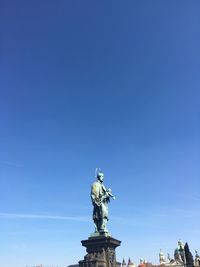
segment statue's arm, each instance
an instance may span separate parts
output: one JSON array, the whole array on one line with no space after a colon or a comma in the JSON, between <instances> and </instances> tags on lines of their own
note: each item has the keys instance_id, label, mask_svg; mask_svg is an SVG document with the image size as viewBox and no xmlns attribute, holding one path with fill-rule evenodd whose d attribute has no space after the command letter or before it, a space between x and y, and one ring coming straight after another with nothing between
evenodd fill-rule
<instances>
[{"instance_id":1,"label":"statue's arm","mask_svg":"<svg viewBox=\"0 0 200 267\"><path fill-rule=\"evenodd\" d=\"M93 204L99 205L100 200L99 199L98 194L99 196L98 188L96 184L93 184L91 190L91 199Z\"/></svg>"},{"instance_id":2,"label":"statue's arm","mask_svg":"<svg viewBox=\"0 0 200 267\"><path fill-rule=\"evenodd\" d=\"M106 189L106 188L103 184L102 187L104 194L103 199L108 200L109 200L110 196L112 199L115 199L115 196L111 193L111 189L109 188L110 189Z\"/></svg>"},{"instance_id":3,"label":"statue's arm","mask_svg":"<svg viewBox=\"0 0 200 267\"><path fill-rule=\"evenodd\" d=\"M91 199L93 203L96 201L96 195L95 194L91 192Z\"/></svg>"}]
</instances>

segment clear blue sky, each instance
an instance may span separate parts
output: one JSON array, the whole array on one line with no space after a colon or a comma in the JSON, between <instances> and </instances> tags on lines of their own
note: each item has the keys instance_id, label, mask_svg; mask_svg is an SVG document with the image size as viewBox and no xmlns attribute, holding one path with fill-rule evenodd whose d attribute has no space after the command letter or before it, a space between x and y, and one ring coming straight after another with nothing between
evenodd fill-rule
<instances>
[{"instance_id":1,"label":"clear blue sky","mask_svg":"<svg viewBox=\"0 0 200 267\"><path fill-rule=\"evenodd\" d=\"M200 251L199 237L200 203L200 41L200 1L88 1L67 0L63 1L43 0L27 1L17 0L0 0L0 74L0 254L0 265L6 267L22 267L39 264L57 264L61 266L75 263L84 258L85 250L81 246L80 240L87 238L94 229L91 217L92 209L89 196L90 186L94 179L94 171L96 167L101 167L105 174L105 185L111 188L117 199L110 204L110 221L108 227L114 237L122 240L122 245L117 251L118 261L129 256L137 264L142 257L156 264L160 247L172 255L178 239L188 242L193 253L195 248Z\"/></svg>"}]
</instances>

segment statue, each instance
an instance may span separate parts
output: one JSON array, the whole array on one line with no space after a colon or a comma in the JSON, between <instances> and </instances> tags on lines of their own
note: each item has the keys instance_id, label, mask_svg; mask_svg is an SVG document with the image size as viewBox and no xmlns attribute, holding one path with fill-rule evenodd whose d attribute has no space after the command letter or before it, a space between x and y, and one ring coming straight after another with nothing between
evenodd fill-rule
<instances>
[{"instance_id":1,"label":"statue","mask_svg":"<svg viewBox=\"0 0 200 267\"><path fill-rule=\"evenodd\" d=\"M199 267L200 265L200 256L199 256L197 251L195 249L195 266Z\"/></svg>"},{"instance_id":2,"label":"statue","mask_svg":"<svg viewBox=\"0 0 200 267\"><path fill-rule=\"evenodd\" d=\"M107 228L107 223L109 219L108 216L108 203L110 202L110 198L115 199L111 192L111 189L106 189L103 183L104 179L104 174L99 170L101 169L96 169L96 175L97 181L96 181L92 184L91 191L91 198L93 206L93 218L95 226L95 235L100 235L102 234L109 235Z\"/></svg>"},{"instance_id":3,"label":"statue","mask_svg":"<svg viewBox=\"0 0 200 267\"><path fill-rule=\"evenodd\" d=\"M164 254L162 250L160 248L159 259L160 265L161 265L166 263Z\"/></svg>"},{"instance_id":4,"label":"statue","mask_svg":"<svg viewBox=\"0 0 200 267\"><path fill-rule=\"evenodd\" d=\"M177 263L177 264L184 265L186 264L185 252L184 248L184 244L180 239L178 242L178 246L175 250L174 254L174 258Z\"/></svg>"}]
</instances>

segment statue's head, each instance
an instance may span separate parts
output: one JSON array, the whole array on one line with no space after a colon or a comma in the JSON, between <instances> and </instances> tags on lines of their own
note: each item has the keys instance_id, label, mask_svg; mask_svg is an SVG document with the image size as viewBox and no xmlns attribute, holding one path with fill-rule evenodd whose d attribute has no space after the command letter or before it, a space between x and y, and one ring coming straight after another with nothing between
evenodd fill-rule
<instances>
[{"instance_id":1,"label":"statue's head","mask_svg":"<svg viewBox=\"0 0 200 267\"><path fill-rule=\"evenodd\" d=\"M184 248L184 244L181 239L180 241L179 239L178 243L178 247L179 249L183 249Z\"/></svg>"},{"instance_id":2,"label":"statue's head","mask_svg":"<svg viewBox=\"0 0 200 267\"><path fill-rule=\"evenodd\" d=\"M160 256L164 256L164 254L161 248L160 250L159 256L160 254Z\"/></svg>"},{"instance_id":3,"label":"statue's head","mask_svg":"<svg viewBox=\"0 0 200 267\"><path fill-rule=\"evenodd\" d=\"M103 182L104 178L104 174L102 172L98 172L97 177L97 179L101 182Z\"/></svg>"}]
</instances>

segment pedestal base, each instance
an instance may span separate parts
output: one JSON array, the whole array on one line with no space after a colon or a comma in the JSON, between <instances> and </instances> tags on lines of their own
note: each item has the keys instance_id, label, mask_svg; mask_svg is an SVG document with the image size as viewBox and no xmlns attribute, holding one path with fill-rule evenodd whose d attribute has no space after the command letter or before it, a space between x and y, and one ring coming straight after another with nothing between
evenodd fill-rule
<instances>
[{"instance_id":1,"label":"pedestal base","mask_svg":"<svg viewBox=\"0 0 200 267\"><path fill-rule=\"evenodd\" d=\"M84 260L80 261L79 262L79 267L115 267L119 265L116 261L116 257L115 248L119 246L122 242L118 240L108 236L97 236L95 237L91 237L87 240L85 240L81 241L82 245L85 247L88 254L84 257Z\"/></svg>"}]
</instances>

